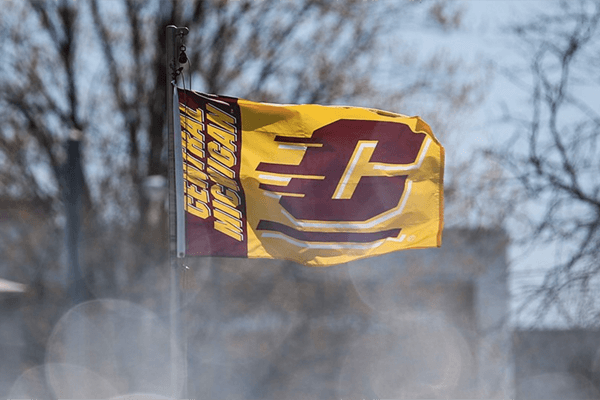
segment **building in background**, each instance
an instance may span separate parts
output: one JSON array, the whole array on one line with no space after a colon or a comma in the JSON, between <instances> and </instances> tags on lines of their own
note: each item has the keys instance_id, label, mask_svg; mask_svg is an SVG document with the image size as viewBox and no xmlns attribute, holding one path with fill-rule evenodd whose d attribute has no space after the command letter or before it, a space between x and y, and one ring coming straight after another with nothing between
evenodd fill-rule
<instances>
[{"instance_id":1,"label":"building in background","mask_svg":"<svg viewBox=\"0 0 600 400\"><path fill-rule=\"evenodd\" d=\"M479 231L447 229L441 249L405 251L328 268L308 268L286 261L206 258L193 259L183 277L181 345L186 343L187 377L181 375L181 365L176 366L177 384L192 397L254 398L327 397L424 397L428 398L509 397L513 394L512 351L507 322L508 303L506 249L507 239L503 231ZM146 266L150 278L131 283L121 294L126 301L104 300L100 291L94 300L60 314L60 320L51 314L54 290L33 291L25 306L3 304L2 312L10 314L8 335L19 342L13 345L13 360L3 359L12 369L0 388L3 395L44 397L45 392L29 392L33 386L48 388L65 396L85 397L89 393L103 389L106 396L138 392L170 396L168 281L167 265ZM47 365L41 369L32 364L33 353ZM54 287L47 270L42 276L47 287ZM14 388L7 382L27 370ZM71 389L75 379L79 392ZM51 383L43 381L50 376L55 378Z\"/></svg>"},{"instance_id":2,"label":"building in background","mask_svg":"<svg viewBox=\"0 0 600 400\"><path fill-rule=\"evenodd\" d=\"M216 396L258 398L322 397L353 398L510 398L513 394L513 367L511 333L508 326L508 301L506 253L507 237L502 231L447 229L441 248L400 252L326 268L309 268L274 260L199 259L189 268L196 273L189 278L184 323L188 336L189 375L189 393L201 397Z\"/></svg>"},{"instance_id":3,"label":"building in background","mask_svg":"<svg viewBox=\"0 0 600 400\"><path fill-rule=\"evenodd\" d=\"M600 399L600 330L573 329L571 330L531 330L514 332L515 366L515 388L516 398L523 399L565 399Z\"/></svg>"}]
</instances>

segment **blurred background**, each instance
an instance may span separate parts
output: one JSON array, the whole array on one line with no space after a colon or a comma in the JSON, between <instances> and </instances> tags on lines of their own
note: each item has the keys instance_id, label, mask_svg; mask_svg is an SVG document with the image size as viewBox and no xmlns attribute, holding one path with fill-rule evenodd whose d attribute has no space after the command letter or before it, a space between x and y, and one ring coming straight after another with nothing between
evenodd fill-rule
<instances>
[{"instance_id":1,"label":"blurred background","mask_svg":"<svg viewBox=\"0 0 600 400\"><path fill-rule=\"evenodd\" d=\"M0 383L2 398L600 398L600 142L600 3L592 0L556 1L230 0L0 0ZM165 27L170 24L189 27L185 42L189 59L178 83L194 90L268 102L333 104L372 107L425 118L446 149L445 204L446 226L441 249L411 250L326 268L308 268L287 261L210 258L188 259L174 283L168 258Z\"/></svg>"}]
</instances>

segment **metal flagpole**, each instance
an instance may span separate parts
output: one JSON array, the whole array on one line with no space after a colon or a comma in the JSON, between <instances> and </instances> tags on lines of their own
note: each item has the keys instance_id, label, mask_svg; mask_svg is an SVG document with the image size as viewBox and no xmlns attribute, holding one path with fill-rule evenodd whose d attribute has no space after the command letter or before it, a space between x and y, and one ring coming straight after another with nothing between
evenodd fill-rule
<instances>
[{"instance_id":1,"label":"metal flagpole","mask_svg":"<svg viewBox=\"0 0 600 400\"><path fill-rule=\"evenodd\" d=\"M185 342L183 335L181 316L181 295L179 282L183 273L182 266L178 259L184 256L185 250L184 235L183 202L183 171L178 171L180 165L182 170L181 134L175 130L176 122L178 126L180 121L175 121L175 114L179 107L174 107L174 93L176 86L176 78L180 71L176 51L178 43L178 38L188 34L188 28L179 28L170 24L166 29L166 97L168 152L169 209L169 255L170 277L170 343L171 365L171 389L172 397L178 397L177 388L178 380L178 374L182 374L184 381L184 392L187 392L187 355L183 354L183 364L178 364L177 356L180 349L179 345L180 341ZM188 393L180 393L186 397Z\"/></svg>"},{"instance_id":2,"label":"metal flagpole","mask_svg":"<svg viewBox=\"0 0 600 400\"><path fill-rule=\"evenodd\" d=\"M67 161L63 168L64 190L64 194L66 214L66 233L67 255L69 268L68 277L70 281L68 291L73 305L77 305L86 299L85 285L80 268L79 261L79 249L82 202L83 173L82 171L80 149L80 139L81 133L75 129L71 131L71 136L67 143Z\"/></svg>"}]
</instances>

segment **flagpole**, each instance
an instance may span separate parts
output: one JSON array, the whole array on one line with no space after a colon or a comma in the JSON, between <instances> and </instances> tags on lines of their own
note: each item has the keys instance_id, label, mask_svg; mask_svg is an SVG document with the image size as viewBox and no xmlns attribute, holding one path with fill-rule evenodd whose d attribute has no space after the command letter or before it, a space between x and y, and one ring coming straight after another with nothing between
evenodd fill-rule
<instances>
[{"instance_id":1,"label":"flagpole","mask_svg":"<svg viewBox=\"0 0 600 400\"><path fill-rule=\"evenodd\" d=\"M188 28L179 28L170 24L166 29L166 107L167 117L169 202L169 256L170 278L170 349L171 371L171 393L174 398L187 395L187 354L183 354L182 371L179 367L177 355L180 349L180 340L184 345L186 339L182 336L181 305L181 293L179 284L183 272L181 264L178 259L184 256L185 251L183 238L179 233L184 232L183 208L179 206L183 199L182 194L176 191L183 192L182 184L183 176L178 177L176 165L176 161L181 162L181 148L176 148L175 134L179 135L175 130L176 123L175 116L174 98L173 94L176 84L176 79L179 72L179 63L176 52L178 41L178 36L182 37L188 33ZM184 376L184 393L177 393L178 373Z\"/></svg>"},{"instance_id":2,"label":"flagpole","mask_svg":"<svg viewBox=\"0 0 600 400\"><path fill-rule=\"evenodd\" d=\"M66 219L66 233L67 253L69 269L68 278L70 281L68 288L69 295L73 305L77 305L86 299L86 289L79 263L79 241L81 220L83 175L81 164L80 143L81 132L77 130L73 129L70 137L66 144L67 152L67 161L63 168L65 209Z\"/></svg>"}]
</instances>

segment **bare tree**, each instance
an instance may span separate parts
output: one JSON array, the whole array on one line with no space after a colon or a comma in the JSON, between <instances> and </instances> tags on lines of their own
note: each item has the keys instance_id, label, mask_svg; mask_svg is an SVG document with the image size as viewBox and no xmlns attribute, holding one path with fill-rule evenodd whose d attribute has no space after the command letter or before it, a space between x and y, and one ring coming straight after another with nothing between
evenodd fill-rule
<instances>
[{"instance_id":1,"label":"bare tree","mask_svg":"<svg viewBox=\"0 0 600 400\"><path fill-rule=\"evenodd\" d=\"M166 175L165 120L165 27L170 24L191 28L185 42L190 61L183 72L184 86L203 91L272 102L346 104L378 107L406 113L404 106L431 103L430 111L441 106L455 114L473 104L478 86L460 74L459 64L439 54L422 62L416 58L417 50L389 36L399 28L420 29L422 21L430 29L452 30L460 25L461 10L448 2L386 2L301 0L297 1L155 0L80 0L3 2L0 70L0 197L12 210L20 208L43 210L25 221L22 235L0 230L0 235L11 236L11 248L24 250L4 258L4 267L19 271L24 280L49 288L45 292L36 290L27 319L35 324L44 293L54 292L57 305L61 300L60 275L65 273L59 251L64 245L60 230L64 222L62 191L64 144L73 128L81 132L85 172L82 264L86 280L96 294L156 299L168 292L168 280L149 266L166 265L168 239L164 209L158 222L146 219L151 202L143 184L147 176ZM373 82L383 60L393 65L393 82ZM53 323L45 322L34 336L42 347ZM452 129L437 120L437 133ZM58 306L49 310L58 316L62 310ZM39 363L39 351L29 361ZM419 10L431 11L416 19Z\"/></svg>"},{"instance_id":2,"label":"bare tree","mask_svg":"<svg viewBox=\"0 0 600 400\"><path fill-rule=\"evenodd\" d=\"M513 31L521 44L529 64L529 74L512 71L509 75L520 86L530 91L530 115L512 109L509 118L518 127L505 148L492 150L487 153L504 166L506 171L493 182L500 188L498 196L511 205L514 231L518 233L513 243L557 251L552 266L535 266L540 271L544 271L543 280L527 288L520 310L530 318L535 315L540 323L546 316L561 317L566 324L596 324L600 315L598 285L600 277L600 180L600 110L597 106L600 64L600 4L595 1L558 1L528 22L515 27Z\"/></svg>"},{"instance_id":3,"label":"bare tree","mask_svg":"<svg viewBox=\"0 0 600 400\"><path fill-rule=\"evenodd\" d=\"M156 230L146 229L148 201L142 184L146 176L166 174L164 138L165 91L164 28L169 24L190 27L190 34L186 39L190 59L189 68L184 71L185 84L199 90L260 100L301 103L340 103L392 107L417 95L442 98L456 109L464 107L473 88L462 83L452 84L458 65L439 56L420 64L408 55L416 54L412 47L397 51L387 35L399 26L399 14L409 30L419 28L406 17L423 7L419 2L406 1L393 6L355 0L349 2L295 1L147 1L33 1L7 2L3 10L1 47L4 54L0 66L0 163L0 196L13 199L30 199L42 204L55 215L61 215L60 178L64 152L63 144L73 128L82 131L85 166L84 206L89 224L123 228L139 242L154 241L155 237L144 239L145 234ZM435 2L425 18L433 26L450 29L460 23L460 13L445 2ZM398 67L398 86L393 93L373 84L373 73L384 56Z\"/></svg>"}]
</instances>

